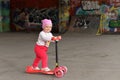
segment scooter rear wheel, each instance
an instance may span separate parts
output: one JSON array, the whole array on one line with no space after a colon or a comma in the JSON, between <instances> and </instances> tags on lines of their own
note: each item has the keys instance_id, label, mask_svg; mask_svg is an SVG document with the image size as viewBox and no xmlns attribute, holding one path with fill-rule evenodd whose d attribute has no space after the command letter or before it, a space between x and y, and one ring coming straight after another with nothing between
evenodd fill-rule
<instances>
[{"instance_id":1,"label":"scooter rear wheel","mask_svg":"<svg viewBox=\"0 0 120 80\"><path fill-rule=\"evenodd\" d=\"M25 72L29 73L33 71L33 70L32 66L27 66Z\"/></svg>"}]
</instances>

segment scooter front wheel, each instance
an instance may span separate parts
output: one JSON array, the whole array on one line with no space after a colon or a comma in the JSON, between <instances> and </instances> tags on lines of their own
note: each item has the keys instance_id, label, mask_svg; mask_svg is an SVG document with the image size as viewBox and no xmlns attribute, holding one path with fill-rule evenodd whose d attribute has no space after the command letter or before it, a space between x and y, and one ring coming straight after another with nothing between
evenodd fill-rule
<instances>
[{"instance_id":1,"label":"scooter front wheel","mask_svg":"<svg viewBox=\"0 0 120 80\"><path fill-rule=\"evenodd\" d=\"M60 66L61 70L65 73L63 74L66 74L68 70L66 66Z\"/></svg>"},{"instance_id":2,"label":"scooter front wheel","mask_svg":"<svg viewBox=\"0 0 120 80\"><path fill-rule=\"evenodd\" d=\"M56 77L60 78L64 76L64 73L61 69L57 68L56 68L54 72Z\"/></svg>"}]
</instances>

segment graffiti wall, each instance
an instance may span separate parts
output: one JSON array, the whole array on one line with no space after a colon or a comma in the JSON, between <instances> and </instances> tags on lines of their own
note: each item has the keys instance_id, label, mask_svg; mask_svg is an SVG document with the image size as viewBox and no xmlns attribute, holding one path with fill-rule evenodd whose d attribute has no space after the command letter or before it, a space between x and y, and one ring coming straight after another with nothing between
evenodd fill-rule
<instances>
[{"instance_id":1,"label":"graffiti wall","mask_svg":"<svg viewBox=\"0 0 120 80\"><path fill-rule=\"evenodd\" d=\"M72 14L71 15L72 18L71 19L70 28L72 25L73 28L77 28L82 29L80 28L87 29L89 27L96 29L99 27L100 15L100 8L99 1L95 1L95 0L94 1L90 0L80 0L82 1L77 0L76 2L73 0L71 0L71 7L70 5L71 8L69 9L75 9L73 10L69 10L71 11L75 11L73 12L69 12L72 13L74 13L74 15Z\"/></svg>"},{"instance_id":2,"label":"graffiti wall","mask_svg":"<svg viewBox=\"0 0 120 80\"><path fill-rule=\"evenodd\" d=\"M81 30L90 29L95 29L96 30L99 26L100 19L100 15L77 15L79 16L75 15L77 16L72 16L72 19L70 25L70 26L74 27L71 29L80 29L77 31Z\"/></svg>"},{"instance_id":3,"label":"graffiti wall","mask_svg":"<svg viewBox=\"0 0 120 80\"><path fill-rule=\"evenodd\" d=\"M1 1L0 3L0 32L2 32L2 19L1 8Z\"/></svg>"},{"instance_id":4,"label":"graffiti wall","mask_svg":"<svg viewBox=\"0 0 120 80\"><path fill-rule=\"evenodd\" d=\"M46 1L42 0L35 0L37 1L31 0L11 0L11 16L10 14L11 23L10 25L11 31L21 31L26 30L28 31L36 29L34 30L40 30L41 26L41 20L45 18L49 18L52 19L53 23L53 27L54 27L52 31L56 31L58 27L57 28L58 22L58 0L44 0Z\"/></svg>"},{"instance_id":5,"label":"graffiti wall","mask_svg":"<svg viewBox=\"0 0 120 80\"><path fill-rule=\"evenodd\" d=\"M120 32L120 7L114 7L114 5L110 6L111 5L106 5L106 8L103 8L103 12L104 11L102 15L101 13L101 19L100 21L101 23L100 22L101 26L99 26L99 29L104 30L104 32Z\"/></svg>"},{"instance_id":6,"label":"graffiti wall","mask_svg":"<svg viewBox=\"0 0 120 80\"><path fill-rule=\"evenodd\" d=\"M100 8L101 7L97 4L100 2L96 1L86 1L82 0L81 3L83 10L96 10Z\"/></svg>"},{"instance_id":7,"label":"graffiti wall","mask_svg":"<svg viewBox=\"0 0 120 80\"><path fill-rule=\"evenodd\" d=\"M102 5L101 6L101 12L100 25L97 32L97 35L101 35L103 33L115 33L120 32L120 7L117 7L112 4L113 5L108 5L104 4Z\"/></svg>"},{"instance_id":8,"label":"graffiti wall","mask_svg":"<svg viewBox=\"0 0 120 80\"><path fill-rule=\"evenodd\" d=\"M29 29L33 29L40 30L41 28L41 20L45 18L50 19L52 20L53 24L53 30L57 30L58 29L58 25L59 21L57 20L59 20L58 15L58 9L53 7L54 8L50 7L52 8L44 8L40 9L32 8L28 8L20 9L18 8L14 11L13 16L13 22L12 22L15 26L18 31L18 29L21 30L26 30L28 28Z\"/></svg>"},{"instance_id":9,"label":"graffiti wall","mask_svg":"<svg viewBox=\"0 0 120 80\"><path fill-rule=\"evenodd\" d=\"M10 31L10 27L9 29L10 25L10 21L9 17L10 9L10 1L8 0L3 0L1 1L0 2L0 32L9 31Z\"/></svg>"},{"instance_id":10,"label":"graffiti wall","mask_svg":"<svg viewBox=\"0 0 120 80\"><path fill-rule=\"evenodd\" d=\"M64 29L65 31L68 27L69 21L69 16L70 16L69 12L70 4L69 0L61 0L59 3L59 32L64 32Z\"/></svg>"},{"instance_id":11,"label":"graffiti wall","mask_svg":"<svg viewBox=\"0 0 120 80\"><path fill-rule=\"evenodd\" d=\"M98 11L99 13L100 7L99 2L97 1L81 1L81 6L78 6L76 9L75 14L78 15L94 15L99 14Z\"/></svg>"}]
</instances>

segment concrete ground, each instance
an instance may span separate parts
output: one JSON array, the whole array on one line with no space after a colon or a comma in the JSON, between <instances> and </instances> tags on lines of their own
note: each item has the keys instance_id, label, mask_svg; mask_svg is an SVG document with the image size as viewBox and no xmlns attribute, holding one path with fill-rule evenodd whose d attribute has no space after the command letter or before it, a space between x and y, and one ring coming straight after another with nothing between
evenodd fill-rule
<instances>
[{"instance_id":1,"label":"concrete ground","mask_svg":"<svg viewBox=\"0 0 120 80\"><path fill-rule=\"evenodd\" d=\"M31 65L35 56L33 51L34 45L37 39L38 35L38 33L34 33L14 32L8 32L6 33L0 33L0 80L120 80L120 35L116 34L112 35L110 34L106 35L98 36L95 35L95 32L76 32L70 33L72 32L67 32L66 34L62 35L63 37L62 42L61 40L58 44L59 52L59 59L60 65L64 65L67 66L68 70L67 74L63 77L61 78L57 78L53 75L35 74L29 74L25 73L25 68L27 65ZM55 66L55 54L54 43L51 43L48 53L49 57L49 66L50 68L54 68Z\"/></svg>"}]
</instances>

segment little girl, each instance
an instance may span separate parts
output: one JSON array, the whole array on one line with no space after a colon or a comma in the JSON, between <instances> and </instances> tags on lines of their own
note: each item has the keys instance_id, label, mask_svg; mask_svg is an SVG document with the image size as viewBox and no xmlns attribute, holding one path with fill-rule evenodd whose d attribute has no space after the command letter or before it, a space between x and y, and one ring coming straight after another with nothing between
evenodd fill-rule
<instances>
[{"instance_id":1,"label":"little girl","mask_svg":"<svg viewBox=\"0 0 120 80\"><path fill-rule=\"evenodd\" d=\"M41 61L42 64L41 69L42 70L46 71L50 71L50 69L48 67L48 57L47 53L49 45L52 40L53 36L51 32L52 28L52 21L48 19L44 19L43 21L42 19L42 29L43 29L39 34L39 36L34 49L36 55L36 59L35 57L34 61L32 65L34 70L40 70L38 66L40 61Z\"/></svg>"}]
</instances>

